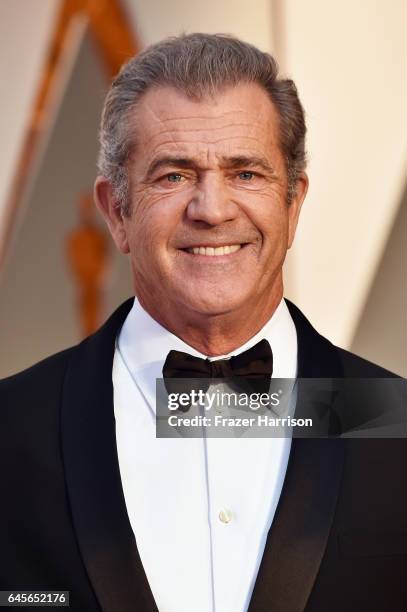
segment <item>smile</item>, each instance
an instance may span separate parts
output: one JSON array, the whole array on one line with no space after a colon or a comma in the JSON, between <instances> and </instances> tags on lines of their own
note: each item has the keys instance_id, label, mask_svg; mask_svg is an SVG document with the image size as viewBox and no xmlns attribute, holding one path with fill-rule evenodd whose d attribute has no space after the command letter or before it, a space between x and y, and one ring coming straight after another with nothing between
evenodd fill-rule
<instances>
[{"instance_id":1,"label":"smile","mask_svg":"<svg viewBox=\"0 0 407 612\"><path fill-rule=\"evenodd\" d=\"M239 244L232 245L227 245L215 247L205 246L200 246L192 247L184 249L189 253L196 255L202 255L211 257L216 256L222 256L231 254L236 252L241 249L243 245Z\"/></svg>"}]
</instances>

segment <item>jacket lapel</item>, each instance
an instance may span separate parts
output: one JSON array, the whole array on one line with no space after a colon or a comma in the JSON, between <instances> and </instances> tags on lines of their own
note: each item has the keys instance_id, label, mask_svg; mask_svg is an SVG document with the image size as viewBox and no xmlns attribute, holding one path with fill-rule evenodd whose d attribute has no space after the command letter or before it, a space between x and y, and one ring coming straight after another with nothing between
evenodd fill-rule
<instances>
[{"instance_id":1,"label":"jacket lapel","mask_svg":"<svg viewBox=\"0 0 407 612\"><path fill-rule=\"evenodd\" d=\"M308 439L294 438L284 484L274 520L269 533L248 612L303 612L315 581L326 546L334 514L342 472L343 458L343 440L334 438ZM340 360L335 347L315 331L305 317L291 302L286 301L296 327L298 340L298 377L337 378L343 376ZM301 405L301 386L297 402Z\"/></svg>"},{"instance_id":2,"label":"jacket lapel","mask_svg":"<svg viewBox=\"0 0 407 612\"><path fill-rule=\"evenodd\" d=\"M131 612L138 610L158 612L142 565L128 517L122 488L116 446L113 401L112 366L115 347L115 338L133 303L131 298L119 308L98 332L80 344L74 353L68 369L63 391L61 421L62 447L69 501L80 551L91 582L103 612Z\"/></svg>"}]
</instances>

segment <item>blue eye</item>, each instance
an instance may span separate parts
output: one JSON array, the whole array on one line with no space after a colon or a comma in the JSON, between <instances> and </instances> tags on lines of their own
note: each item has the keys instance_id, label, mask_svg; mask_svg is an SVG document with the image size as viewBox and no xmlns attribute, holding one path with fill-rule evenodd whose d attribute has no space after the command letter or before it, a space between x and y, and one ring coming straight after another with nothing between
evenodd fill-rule
<instances>
[{"instance_id":1,"label":"blue eye","mask_svg":"<svg viewBox=\"0 0 407 612\"><path fill-rule=\"evenodd\" d=\"M254 177L254 173L249 171L242 171L244 172L240 172L238 176L243 180L245 181L249 181Z\"/></svg>"},{"instance_id":2,"label":"blue eye","mask_svg":"<svg viewBox=\"0 0 407 612\"><path fill-rule=\"evenodd\" d=\"M167 175L167 178L169 182L179 182L182 180L182 176L180 174L174 173L172 173Z\"/></svg>"}]
</instances>

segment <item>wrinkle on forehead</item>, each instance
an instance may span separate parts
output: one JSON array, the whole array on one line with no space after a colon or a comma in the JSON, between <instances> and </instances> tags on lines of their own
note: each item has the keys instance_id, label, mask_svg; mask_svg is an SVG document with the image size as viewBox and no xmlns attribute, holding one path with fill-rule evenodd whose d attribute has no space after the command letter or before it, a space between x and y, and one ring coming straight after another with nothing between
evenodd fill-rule
<instances>
[{"instance_id":1,"label":"wrinkle on forehead","mask_svg":"<svg viewBox=\"0 0 407 612\"><path fill-rule=\"evenodd\" d=\"M220 93L215 99L191 100L174 88L157 88L148 92L135 110L134 121L136 136L136 149L142 152L149 164L153 158L165 151L177 152L177 155L201 158L214 155L216 149L221 155L232 150L254 149L253 153L260 152L264 155L279 148L278 115L266 92L254 84L243 84Z\"/></svg>"},{"instance_id":2,"label":"wrinkle on forehead","mask_svg":"<svg viewBox=\"0 0 407 612\"><path fill-rule=\"evenodd\" d=\"M186 129L175 132L169 131L161 132L151 137L148 141L144 141L144 146L152 151L160 151L167 146L175 145L179 148L183 148L189 151L192 147L196 148L209 146L229 148L233 146L246 145L250 145L256 148L264 149L264 139L261 132L251 129L237 132L232 125L230 128L224 128L217 130L212 130L207 127L206 130L190 130Z\"/></svg>"},{"instance_id":3,"label":"wrinkle on forehead","mask_svg":"<svg viewBox=\"0 0 407 612\"><path fill-rule=\"evenodd\" d=\"M162 123L166 123L189 120L198 120L206 121L210 120L215 121L218 119L224 120L225 117L232 116L236 115L236 113L242 113L250 117L251 113L243 109L239 109L228 111L223 111L215 115L211 114L206 115L200 114L195 115L193 114L189 114L184 116L180 115L175 117L174 116L162 117L159 116L156 111L149 106L146 106L146 110L149 110L153 117L156 121Z\"/></svg>"},{"instance_id":4,"label":"wrinkle on forehead","mask_svg":"<svg viewBox=\"0 0 407 612\"><path fill-rule=\"evenodd\" d=\"M247 138L243 144L240 136L235 138L222 139L211 142L203 141L177 141L167 140L152 149L151 154L147 156L147 163L151 164L154 159L165 153L171 153L175 154L180 158L190 158L197 161L205 159L208 163L210 159L216 161L232 151L234 156L256 157L261 153L264 157L266 153L264 145L261 141L255 138ZM234 141L237 141L235 146Z\"/></svg>"},{"instance_id":5,"label":"wrinkle on forehead","mask_svg":"<svg viewBox=\"0 0 407 612\"><path fill-rule=\"evenodd\" d=\"M134 110L136 123L140 121L143 126L150 121L154 124L169 124L188 121L207 122L214 122L214 128L217 122L223 124L236 121L237 115L241 115L240 121L262 125L273 117L276 118L276 110L268 94L260 85L252 83L243 83L226 89L213 98L205 97L199 100L195 100L188 97L180 90L167 86L154 88L146 92Z\"/></svg>"},{"instance_id":6,"label":"wrinkle on forehead","mask_svg":"<svg viewBox=\"0 0 407 612\"><path fill-rule=\"evenodd\" d=\"M144 140L143 145L151 144L155 152L165 147L173 145L177 147L183 147L187 150L192 146L214 146L224 144L226 148L229 142L230 145L236 142L240 142L242 145L250 143L263 149L265 148L265 143L261 138L254 135L245 135L244 138L240 135L234 135L224 136L220 138L214 138L212 134L208 134L208 138L176 138L174 134L173 135L169 134L170 138L163 140L157 137L158 142L154 144L154 137L147 144Z\"/></svg>"},{"instance_id":7,"label":"wrinkle on forehead","mask_svg":"<svg viewBox=\"0 0 407 612\"><path fill-rule=\"evenodd\" d=\"M219 93L215 98L209 97L204 97L198 100L189 98L181 91L172 87L161 87L152 89L146 92L134 111L146 112L152 119L158 122L192 119L205 120L223 118L238 112L248 115L252 114L241 103L241 99L247 89L247 84L241 84ZM250 84L249 88L257 90L256 101L253 111L256 115L260 105L265 104L269 110L274 108L267 93L258 85ZM225 100L231 99L236 107L229 110L223 108ZM242 90L242 96L233 94ZM206 108L205 115L201 114L204 106ZM179 110L187 106L189 111Z\"/></svg>"},{"instance_id":8,"label":"wrinkle on forehead","mask_svg":"<svg viewBox=\"0 0 407 612\"><path fill-rule=\"evenodd\" d=\"M207 135L202 141L209 142L217 142L231 136L232 131L235 135L232 137L252 137L251 134L258 132L259 138L263 135L265 130L272 131L269 122L254 121L239 121L235 112L227 123L222 116L218 116L215 120L212 118L190 118L163 120L152 125L150 125L148 130L144 121L144 128L141 133L139 132L140 142L144 145L148 145L156 140L168 137L172 140L180 141L189 137L194 138L197 134L201 136ZM217 135L223 133L223 137L217 139Z\"/></svg>"},{"instance_id":9,"label":"wrinkle on forehead","mask_svg":"<svg viewBox=\"0 0 407 612\"><path fill-rule=\"evenodd\" d=\"M210 118L201 122L205 125L202 127L194 126L188 127L187 123L190 118L186 118L182 120L179 120L180 126L168 127L166 125L170 120L161 122L163 129L158 131L160 134L186 132L190 131L197 132L204 132L209 129L212 131L216 131L232 127L234 128L247 127L251 129L255 128L264 129L264 123L258 122L258 124L252 121L246 123L235 121L227 124L223 121L221 125L208 127L208 122L210 122ZM192 121L196 121L196 119L192 119Z\"/></svg>"}]
</instances>

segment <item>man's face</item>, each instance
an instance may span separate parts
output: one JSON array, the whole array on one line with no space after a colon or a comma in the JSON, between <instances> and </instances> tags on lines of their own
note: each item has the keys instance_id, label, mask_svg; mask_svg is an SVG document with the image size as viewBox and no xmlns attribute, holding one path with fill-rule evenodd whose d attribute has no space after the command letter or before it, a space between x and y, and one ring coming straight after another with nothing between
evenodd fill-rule
<instances>
[{"instance_id":1,"label":"man's face","mask_svg":"<svg viewBox=\"0 0 407 612\"><path fill-rule=\"evenodd\" d=\"M287 250L291 245L307 183L304 175L298 185L298 196L287 206L287 177L285 161L279 147L278 116L266 93L256 84L241 84L226 89L212 98L194 102L175 89L164 87L149 90L134 113L136 149L128 167L130 183L131 214L128 218L118 215L109 224L117 244L122 251L130 254L135 290L143 304L200 315L217 315L253 307L278 287L282 287L281 269Z\"/></svg>"}]
</instances>

